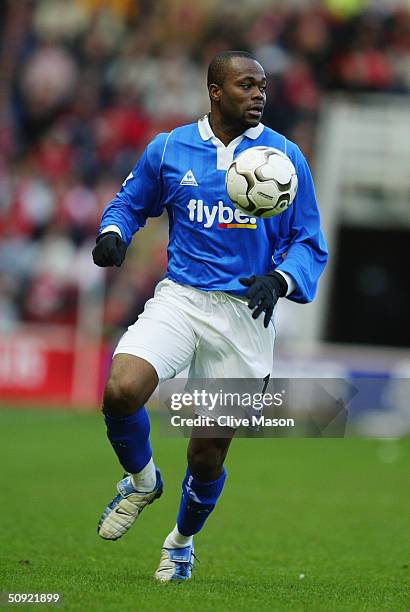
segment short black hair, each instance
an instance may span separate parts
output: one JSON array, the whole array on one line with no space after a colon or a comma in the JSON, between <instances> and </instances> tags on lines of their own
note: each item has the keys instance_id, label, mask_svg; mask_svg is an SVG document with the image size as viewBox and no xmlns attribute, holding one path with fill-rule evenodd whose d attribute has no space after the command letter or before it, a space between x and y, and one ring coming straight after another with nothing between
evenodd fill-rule
<instances>
[{"instance_id":1,"label":"short black hair","mask_svg":"<svg viewBox=\"0 0 410 612\"><path fill-rule=\"evenodd\" d=\"M234 50L228 50L217 54L210 63L208 68L207 81L208 88L212 84L222 85L224 80L227 69L232 58L241 57L257 61L256 58L246 51Z\"/></svg>"}]
</instances>

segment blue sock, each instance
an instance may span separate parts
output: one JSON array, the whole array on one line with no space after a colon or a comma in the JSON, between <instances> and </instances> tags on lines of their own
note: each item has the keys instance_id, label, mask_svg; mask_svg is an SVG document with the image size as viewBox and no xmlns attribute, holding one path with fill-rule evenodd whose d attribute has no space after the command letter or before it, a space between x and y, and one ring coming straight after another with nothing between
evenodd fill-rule
<instances>
[{"instance_id":1,"label":"blue sock","mask_svg":"<svg viewBox=\"0 0 410 612\"><path fill-rule=\"evenodd\" d=\"M150 427L150 421L144 405L134 413L128 416L114 417L104 413L105 422L107 427L107 435L116 454L122 466L126 471L134 474L142 470L151 459L152 453L149 439Z\"/></svg>"},{"instance_id":2,"label":"blue sock","mask_svg":"<svg viewBox=\"0 0 410 612\"><path fill-rule=\"evenodd\" d=\"M226 477L226 470L224 469L221 475L216 481L204 482L198 480L192 476L189 467L182 484L182 494L179 511L177 519L177 525L179 532L183 535L188 536L193 535L201 530L207 518L214 508L223 488Z\"/></svg>"}]
</instances>

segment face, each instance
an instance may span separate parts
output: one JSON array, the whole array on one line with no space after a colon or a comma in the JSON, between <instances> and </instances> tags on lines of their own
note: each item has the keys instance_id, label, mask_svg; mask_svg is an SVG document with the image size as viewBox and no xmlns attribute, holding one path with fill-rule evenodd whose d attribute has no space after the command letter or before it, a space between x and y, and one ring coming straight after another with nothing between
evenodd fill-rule
<instances>
[{"instance_id":1,"label":"face","mask_svg":"<svg viewBox=\"0 0 410 612\"><path fill-rule=\"evenodd\" d=\"M266 101L266 77L262 67L257 61L247 58L237 57L231 59L222 86L210 85L210 99L218 104L221 116L226 123L246 129L257 126L261 119Z\"/></svg>"}]
</instances>

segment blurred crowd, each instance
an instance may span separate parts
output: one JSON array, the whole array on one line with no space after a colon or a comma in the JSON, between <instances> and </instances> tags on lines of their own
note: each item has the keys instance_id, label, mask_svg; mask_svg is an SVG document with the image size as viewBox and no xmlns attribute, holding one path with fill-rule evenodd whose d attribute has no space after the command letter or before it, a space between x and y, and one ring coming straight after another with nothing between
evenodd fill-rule
<instances>
[{"instance_id":1,"label":"blurred crowd","mask_svg":"<svg viewBox=\"0 0 410 612\"><path fill-rule=\"evenodd\" d=\"M11 0L0 5L0 330L13 329L20 321L75 324L79 291L92 275L91 251L102 211L129 172L147 142L159 131L166 131L179 124L193 121L208 110L205 69L216 52L232 48L249 50L261 61L269 77L268 100L263 122L293 138L312 161L316 125L324 95L329 91L410 93L410 12L404 5L386 10L355 10L343 13L343 2L311 3L292 9L293 3L271 1L161 0ZM140 233L123 267L107 273L104 324L109 331L133 321L165 269L166 219L152 224L152 231Z\"/></svg>"}]
</instances>

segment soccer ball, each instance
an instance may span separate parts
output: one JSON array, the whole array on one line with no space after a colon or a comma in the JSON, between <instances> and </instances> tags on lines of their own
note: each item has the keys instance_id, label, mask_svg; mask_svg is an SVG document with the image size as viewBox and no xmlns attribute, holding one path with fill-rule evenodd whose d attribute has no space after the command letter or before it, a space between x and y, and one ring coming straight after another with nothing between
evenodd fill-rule
<instances>
[{"instance_id":1,"label":"soccer ball","mask_svg":"<svg viewBox=\"0 0 410 612\"><path fill-rule=\"evenodd\" d=\"M298 183L295 167L289 158L282 152L276 148L264 146L256 146L248 149L239 154L229 166L226 176L226 189L229 197L234 205L241 210L254 216L265 218L278 215L286 210L292 203L296 195Z\"/></svg>"}]
</instances>

